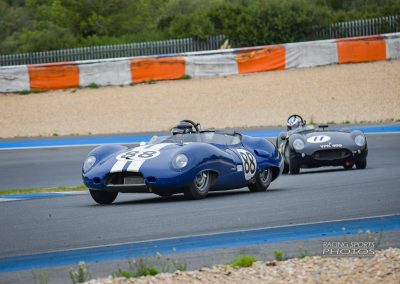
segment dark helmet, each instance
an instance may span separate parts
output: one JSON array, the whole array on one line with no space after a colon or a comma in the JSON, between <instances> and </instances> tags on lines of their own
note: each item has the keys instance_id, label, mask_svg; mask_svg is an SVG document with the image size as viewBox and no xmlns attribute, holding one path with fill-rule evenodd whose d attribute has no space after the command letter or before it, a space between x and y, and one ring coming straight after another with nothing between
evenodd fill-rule
<instances>
[{"instance_id":1,"label":"dark helmet","mask_svg":"<svg viewBox=\"0 0 400 284\"><path fill-rule=\"evenodd\" d=\"M184 121L179 121L179 122L175 124L171 130L172 135L178 134L193 133L195 132L193 125L191 123Z\"/></svg>"}]
</instances>

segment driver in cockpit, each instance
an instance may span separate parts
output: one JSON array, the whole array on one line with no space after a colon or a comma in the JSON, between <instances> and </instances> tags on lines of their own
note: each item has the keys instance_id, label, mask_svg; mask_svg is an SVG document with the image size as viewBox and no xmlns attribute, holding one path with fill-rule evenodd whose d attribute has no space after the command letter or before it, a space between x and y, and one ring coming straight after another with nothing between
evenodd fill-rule
<instances>
[{"instance_id":1,"label":"driver in cockpit","mask_svg":"<svg viewBox=\"0 0 400 284\"><path fill-rule=\"evenodd\" d=\"M180 121L176 124L175 124L171 130L171 134L173 135L180 134L194 133L196 132L192 124L188 122L182 121Z\"/></svg>"},{"instance_id":2,"label":"driver in cockpit","mask_svg":"<svg viewBox=\"0 0 400 284\"><path fill-rule=\"evenodd\" d=\"M301 125L301 120L300 122L299 118L295 117L290 117L287 122L287 131L290 131L296 129Z\"/></svg>"}]
</instances>

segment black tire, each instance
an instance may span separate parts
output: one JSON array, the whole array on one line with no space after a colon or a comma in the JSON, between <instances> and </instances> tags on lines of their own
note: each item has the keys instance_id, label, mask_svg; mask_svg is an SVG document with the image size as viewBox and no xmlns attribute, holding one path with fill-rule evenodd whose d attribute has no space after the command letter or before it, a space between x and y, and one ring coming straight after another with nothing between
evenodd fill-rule
<instances>
[{"instance_id":1,"label":"black tire","mask_svg":"<svg viewBox=\"0 0 400 284\"><path fill-rule=\"evenodd\" d=\"M356 168L359 169L365 169L367 166L367 160L365 159L363 160L358 161L354 164L356 164Z\"/></svg>"},{"instance_id":2,"label":"black tire","mask_svg":"<svg viewBox=\"0 0 400 284\"><path fill-rule=\"evenodd\" d=\"M300 170L300 166L294 161L291 158L291 152L292 152L288 144L287 143L284 152L284 156L285 162L284 169L283 173L288 173L289 172L294 175L297 174L299 174ZM287 160L287 164L286 162ZM286 172L285 171L286 169Z\"/></svg>"},{"instance_id":3,"label":"black tire","mask_svg":"<svg viewBox=\"0 0 400 284\"><path fill-rule=\"evenodd\" d=\"M118 192L110 192L97 190L93 190L89 189L89 191L91 195L94 200L95 201L100 204L111 204L116 198L118 194Z\"/></svg>"},{"instance_id":4,"label":"black tire","mask_svg":"<svg viewBox=\"0 0 400 284\"><path fill-rule=\"evenodd\" d=\"M195 178L189 187L185 190L184 195L189 199L193 199L197 200L200 199L204 199L207 195L212 183L212 179L213 177L212 173L208 171L204 171L197 174Z\"/></svg>"},{"instance_id":5,"label":"black tire","mask_svg":"<svg viewBox=\"0 0 400 284\"><path fill-rule=\"evenodd\" d=\"M297 163L292 160L290 160L289 163L289 168L290 174L295 175L299 174L300 172L300 167Z\"/></svg>"},{"instance_id":6,"label":"black tire","mask_svg":"<svg viewBox=\"0 0 400 284\"><path fill-rule=\"evenodd\" d=\"M272 172L271 168L267 168L267 169L258 172L255 181L255 183L247 185L250 191L251 192L265 192L268 188L272 180L273 173Z\"/></svg>"},{"instance_id":7,"label":"black tire","mask_svg":"<svg viewBox=\"0 0 400 284\"><path fill-rule=\"evenodd\" d=\"M284 174L288 174L289 172L289 166L285 161L284 163L284 168L282 173Z\"/></svg>"}]
</instances>

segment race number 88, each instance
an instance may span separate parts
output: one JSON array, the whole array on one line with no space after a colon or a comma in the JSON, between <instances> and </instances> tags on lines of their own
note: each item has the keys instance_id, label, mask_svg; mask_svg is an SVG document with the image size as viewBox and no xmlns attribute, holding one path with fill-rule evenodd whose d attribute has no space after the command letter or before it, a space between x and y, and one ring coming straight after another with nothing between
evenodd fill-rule
<instances>
[{"instance_id":1,"label":"race number 88","mask_svg":"<svg viewBox=\"0 0 400 284\"><path fill-rule=\"evenodd\" d=\"M244 170L245 173L247 174L251 173L252 174L256 171L256 167L255 160L254 156L252 155L248 152L240 152L240 154L243 160Z\"/></svg>"},{"instance_id":2,"label":"race number 88","mask_svg":"<svg viewBox=\"0 0 400 284\"><path fill-rule=\"evenodd\" d=\"M152 158L156 153L157 155L158 151L154 151L148 150L150 151L132 151L128 152L121 156L122 159L126 159L131 160L135 158L135 156L142 159L147 159Z\"/></svg>"}]
</instances>

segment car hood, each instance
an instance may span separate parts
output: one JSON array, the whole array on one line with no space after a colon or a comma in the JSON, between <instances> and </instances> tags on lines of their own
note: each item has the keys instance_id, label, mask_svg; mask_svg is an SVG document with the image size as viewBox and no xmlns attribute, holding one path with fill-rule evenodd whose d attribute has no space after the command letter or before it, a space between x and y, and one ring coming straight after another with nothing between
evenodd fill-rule
<instances>
[{"instance_id":1,"label":"car hood","mask_svg":"<svg viewBox=\"0 0 400 284\"><path fill-rule=\"evenodd\" d=\"M339 143L348 145L349 144L354 144L354 141L350 133L345 132L331 131L328 131L324 132L315 132L309 133L304 135L305 142L318 145L319 144L328 144L330 143L335 144Z\"/></svg>"},{"instance_id":2,"label":"car hood","mask_svg":"<svg viewBox=\"0 0 400 284\"><path fill-rule=\"evenodd\" d=\"M162 143L150 145L145 145L122 150L118 151L107 157L98 163L94 167L111 173L128 171L129 172L140 172L144 173L147 171L164 171L168 169L179 171L181 171L174 167L172 162L178 154L185 154L188 158L188 165L184 168L187 169L197 164L205 161L216 154L222 157L232 159L231 156L215 146L205 143L197 142L180 144L176 143Z\"/></svg>"},{"instance_id":3,"label":"car hood","mask_svg":"<svg viewBox=\"0 0 400 284\"><path fill-rule=\"evenodd\" d=\"M305 144L304 149L300 152L310 155L316 151L321 150L346 149L350 151L355 151L362 150L367 146L357 146L354 141L354 137L358 134L356 133L352 133L336 131L317 131L319 132L304 133L300 133L291 135L289 139L290 145L293 145L293 141L298 138L301 138Z\"/></svg>"}]
</instances>

